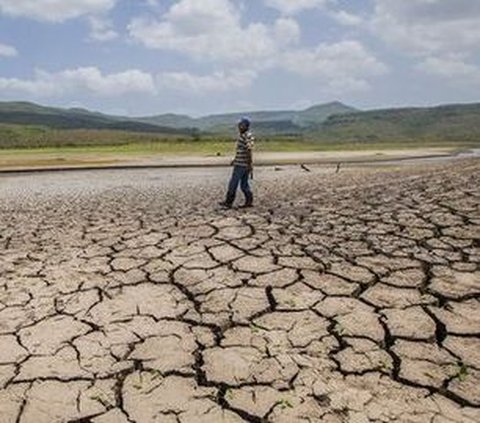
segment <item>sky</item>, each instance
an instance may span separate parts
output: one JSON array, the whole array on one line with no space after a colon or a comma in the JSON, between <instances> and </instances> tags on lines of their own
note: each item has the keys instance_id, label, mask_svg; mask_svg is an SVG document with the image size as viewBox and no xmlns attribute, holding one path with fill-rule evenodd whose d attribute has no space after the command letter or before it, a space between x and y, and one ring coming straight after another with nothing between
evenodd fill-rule
<instances>
[{"instance_id":1,"label":"sky","mask_svg":"<svg viewBox=\"0 0 480 423\"><path fill-rule=\"evenodd\" d=\"M409 106L422 106L449 103L480 102L480 0L0 0L0 101L20 100L61 107L81 107L108 113L134 116L177 113L199 116L214 113L255 110L303 109L316 104L337 101L362 109Z\"/></svg>"}]
</instances>

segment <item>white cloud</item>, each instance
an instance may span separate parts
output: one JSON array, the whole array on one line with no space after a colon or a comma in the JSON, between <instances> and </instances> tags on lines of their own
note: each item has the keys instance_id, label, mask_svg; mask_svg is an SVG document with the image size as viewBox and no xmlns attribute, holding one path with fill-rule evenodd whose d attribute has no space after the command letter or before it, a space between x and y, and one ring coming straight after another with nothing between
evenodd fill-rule
<instances>
[{"instance_id":1,"label":"white cloud","mask_svg":"<svg viewBox=\"0 0 480 423\"><path fill-rule=\"evenodd\" d=\"M294 73L307 77L322 81L334 91L341 92L364 90L368 88L368 78L381 75L387 73L387 67L381 62L358 41L341 41L341 42L329 44L324 43L319 45L314 49L308 49L286 52L281 59L281 66Z\"/></svg>"},{"instance_id":2,"label":"white cloud","mask_svg":"<svg viewBox=\"0 0 480 423\"><path fill-rule=\"evenodd\" d=\"M18 55L18 53L15 47L8 45L0 43L0 58L1 56L10 57L14 57Z\"/></svg>"},{"instance_id":3,"label":"white cloud","mask_svg":"<svg viewBox=\"0 0 480 423\"><path fill-rule=\"evenodd\" d=\"M250 61L252 66L258 66L255 60L270 58L282 47L291 42L295 42L298 38L299 28L293 20L280 20L271 27L261 23L252 23L242 26L240 13L230 0L180 0L174 4L160 20L145 18L139 18L133 19L128 27L131 37L149 48L176 51L183 53L201 60L226 61Z\"/></svg>"},{"instance_id":4,"label":"white cloud","mask_svg":"<svg viewBox=\"0 0 480 423\"><path fill-rule=\"evenodd\" d=\"M196 75L186 72L169 72L160 74L157 79L159 87L163 89L171 89L192 94L208 93L233 91L245 88L251 85L253 81L257 76L255 72L247 70L240 71L236 70L229 73L222 71L215 72L210 75Z\"/></svg>"},{"instance_id":5,"label":"white cloud","mask_svg":"<svg viewBox=\"0 0 480 423\"><path fill-rule=\"evenodd\" d=\"M476 84L480 84L480 67L467 63L461 58L454 55L447 57L428 57L418 65L418 69L430 75L440 77L455 83L469 85Z\"/></svg>"},{"instance_id":6,"label":"white cloud","mask_svg":"<svg viewBox=\"0 0 480 423\"><path fill-rule=\"evenodd\" d=\"M116 0L0 0L0 13L10 16L17 17L25 17L41 21L54 22L62 22L68 19L75 18L86 15L103 13L113 8L115 4Z\"/></svg>"},{"instance_id":7,"label":"white cloud","mask_svg":"<svg viewBox=\"0 0 480 423\"><path fill-rule=\"evenodd\" d=\"M158 74L155 79L151 74L135 69L117 73L105 74L95 67L82 67L84 68L69 69L54 73L37 70L33 79L4 78L0 77L0 94L16 95L20 94L40 98L73 95L88 95L102 98L111 97L116 97L129 94L145 94L155 96L160 92L171 91L185 92L194 95L206 93L221 93L245 88L251 85L257 75L254 71L246 70L234 70L230 72L218 71L211 74L197 75L186 72L165 72Z\"/></svg>"},{"instance_id":8,"label":"white cloud","mask_svg":"<svg viewBox=\"0 0 480 423\"><path fill-rule=\"evenodd\" d=\"M439 54L464 52L470 54L478 50L480 43L480 0L411 0L407 1L389 0L376 0L375 12L372 22L373 31L388 43L397 47L409 54L414 54L422 56L428 56Z\"/></svg>"},{"instance_id":9,"label":"white cloud","mask_svg":"<svg viewBox=\"0 0 480 423\"><path fill-rule=\"evenodd\" d=\"M103 18L96 17L94 16L89 17L89 21L91 29L90 37L94 40L99 41L109 41L114 39L118 37L118 33L114 30L111 22Z\"/></svg>"},{"instance_id":10,"label":"white cloud","mask_svg":"<svg viewBox=\"0 0 480 423\"><path fill-rule=\"evenodd\" d=\"M353 27L361 25L364 21L362 17L358 16L359 15L352 14L343 10L338 10L340 11L331 12L330 15L336 22L342 25L347 26L351 26Z\"/></svg>"},{"instance_id":11,"label":"white cloud","mask_svg":"<svg viewBox=\"0 0 480 423\"><path fill-rule=\"evenodd\" d=\"M308 9L320 8L330 3L330 0L265 0L266 5L272 8L279 10L282 14L289 15L295 14Z\"/></svg>"},{"instance_id":12,"label":"white cloud","mask_svg":"<svg viewBox=\"0 0 480 423\"><path fill-rule=\"evenodd\" d=\"M288 18L279 18L275 23L274 30L275 38L279 45L287 45L294 44L298 43L300 39L301 31L299 24L294 19Z\"/></svg>"},{"instance_id":13,"label":"white cloud","mask_svg":"<svg viewBox=\"0 0 480 423\"><path fill-rule=\"evenodd\" d=\"M37 70L33 79L4 78L0 78L0 93L18 94L18 93L31 95L35 97L41 97L62 96L70 94L83 94L92 95L100 97L112 97L135 93L154 94L156 89L153 77L149 74L135 69L122 72L103 75L100 70L94 67L82 67L84 68L69 69L56 73L52 73L41 70Z\"/></svg>"}]
</instances>

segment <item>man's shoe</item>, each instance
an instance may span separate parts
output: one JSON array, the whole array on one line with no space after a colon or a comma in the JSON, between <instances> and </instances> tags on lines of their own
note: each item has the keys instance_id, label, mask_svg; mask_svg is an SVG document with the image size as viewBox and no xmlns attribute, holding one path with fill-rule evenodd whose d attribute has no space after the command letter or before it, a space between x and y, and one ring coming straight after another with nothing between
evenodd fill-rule
<instances>
[{"instance_id":1,"label":"man's shoe","mask_svg":"<svg viewBox=\"0 0 480 423\"><path fill-rule=\"evenodd\" d=\"M224 208L228 209L232 208L232 204L228 203L224 201L222 202L220 202L219 205L220 206Z\"/></svg>"},{"instance_id":2,"label":"man's shoe","mask_svg":"<svg viewBox=\"0 0 480 423\"><path fill-rule=\"evenodd\" d=\"M254 205L250 203L246 203L239 207L241 209L252 208L253 206Z\"/></svg>"}]
</instances>

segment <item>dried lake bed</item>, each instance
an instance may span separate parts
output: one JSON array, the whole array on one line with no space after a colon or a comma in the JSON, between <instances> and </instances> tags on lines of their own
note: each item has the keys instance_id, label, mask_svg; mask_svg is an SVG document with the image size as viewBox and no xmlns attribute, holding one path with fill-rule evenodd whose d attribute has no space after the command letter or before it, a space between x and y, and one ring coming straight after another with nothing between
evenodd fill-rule
<instances>
[{"instance_id":1,"label":"dried lake bed","mask_svg":"<svg viewBox=\"0 0 480 423\"><path fill-rule=\"evenodd\" d=\"M0 175L0 423L105 422L213 423L218 422L479 422L480 413L480 159L461 160L343 167L310 165L308 173L297 166L263 167L255 171L256 208L245 210L221 210L215 205L223 196L229 168L98 170Z\"/></svg>"}]
</instances>

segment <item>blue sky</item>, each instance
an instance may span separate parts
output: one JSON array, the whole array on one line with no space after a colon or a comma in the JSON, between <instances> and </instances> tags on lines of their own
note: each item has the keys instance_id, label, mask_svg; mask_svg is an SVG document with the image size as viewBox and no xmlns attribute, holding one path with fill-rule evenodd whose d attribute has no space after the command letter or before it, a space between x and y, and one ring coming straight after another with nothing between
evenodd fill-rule
<instances>
[{"instance_id":1,"label":"blue sky","mask_svg":"<svg viewBox=\"0 0 480 423\"><path fill-rule=\"evenodd\" d=\"M26 100L63 107L83 107L115 114L144 115L171 112L199 115L245 110L299 108L336 100L364 109L398 106L480 101L480 0L127 0L0 0L0 100Z\"/></svg>"}]
</instances>

